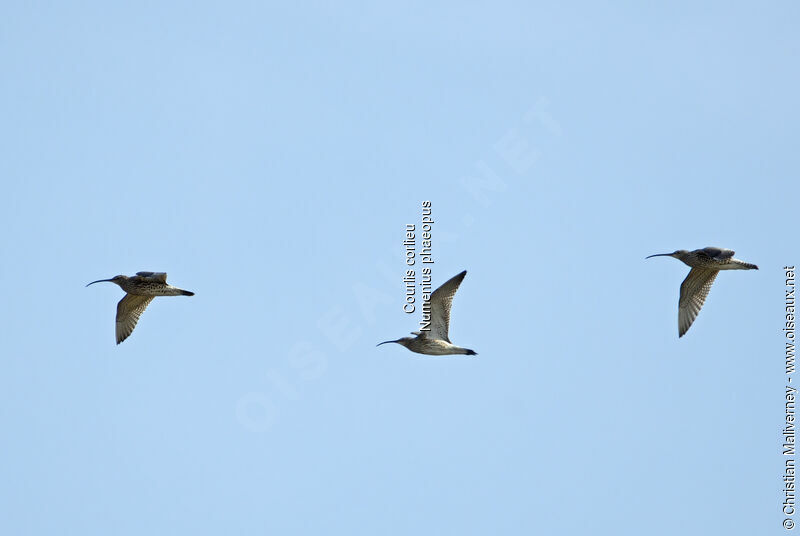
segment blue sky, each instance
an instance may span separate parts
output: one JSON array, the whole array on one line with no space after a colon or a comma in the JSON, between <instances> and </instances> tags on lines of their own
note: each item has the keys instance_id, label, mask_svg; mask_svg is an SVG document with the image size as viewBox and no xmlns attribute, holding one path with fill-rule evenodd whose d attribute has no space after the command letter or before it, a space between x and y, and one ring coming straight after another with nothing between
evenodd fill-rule
<instances>
[{"instance_id":1,"label":"blue sky","mask_svg":"<svg viewBox=\"0 0 800 536\"><path fill-rule=\"evenodd\" d=\"M478 2L278 6L260 2L8 3L0 22L0 179L3 191L0 332L0 532L10 534L769 534L782 532L780 430L783 417L782 266L797 262L798 7L792 2L598 6L588 3ZM469 271L455 299L450 335L454 343L477 350L477 358L430 358L376 343L416 330L419 318L402 312L404 225L419 221L422 200L433 202L434 286L465 269ZM677 289L689 269L677 260L644 256L711 245L730 248L760 271L721 273L697 321L683 339L677 337ZM122 292L111 284L83 287L90 281L143 270L168 271L170 283L196 292L196 297L155 299L128 341L114 345L114 311Z\"/></svg>"}]
</instances>

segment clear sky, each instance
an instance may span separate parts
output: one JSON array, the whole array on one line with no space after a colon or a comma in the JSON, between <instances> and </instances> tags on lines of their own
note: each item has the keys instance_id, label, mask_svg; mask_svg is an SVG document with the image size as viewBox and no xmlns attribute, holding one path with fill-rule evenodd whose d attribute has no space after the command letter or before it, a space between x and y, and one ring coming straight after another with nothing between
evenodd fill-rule
<instances>
[{"instance_id":1,"label":"clear sky","mask_svg":"<svg viewBox=\"0 0 800 536\"><path fill-rule=\"evenodd\" d=\"M780 534L782 517L783 265L800 262L797 229L800 15L796 2L675 4L660 9L625 1L610 7L587 2L313 3L289 7L260 2L5 2L0 19L0 178L2 186L0 284L0 534L615 534ZM479 352L475 358L419 356L397 345L374 346L417 329L420 316L403 313L403 234L406 223L418 223L423 199L433 203L433 286L466 269L452 313L451 340ZM688 268L677 260L644 256L711 245L730 248L760 271L722 272L694 326L678 339L677 293ZM142 270L167 271L171 283L197 293L195 297L156 298L129 339L115 346L113 314L123 291L109 283L84 288L89 281Z\"/></svg>"}]
</instances>

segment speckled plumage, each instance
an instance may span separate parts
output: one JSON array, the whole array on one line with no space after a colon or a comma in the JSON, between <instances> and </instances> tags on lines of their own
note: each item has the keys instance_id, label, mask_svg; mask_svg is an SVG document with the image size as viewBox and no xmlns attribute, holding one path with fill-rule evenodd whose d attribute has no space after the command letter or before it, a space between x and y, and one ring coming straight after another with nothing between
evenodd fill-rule
<instances>
[{"instance_id":1,"label":"speckled plumage","mask_svg":"<svg viewBox=\"0 0 800 536\"><path fill-rule=\"evenodd\" d=\"M679 250L671 253L651 255L646 258L658 256L670 256L680 260L692 268L681 285L679 303L679 337L683 336L689 329L699 313L720 270L742 270L759 269L756 265L733 258L735 252L732 250L714 247L707 247L691 251Z\"/></svg>"},{"instance_id":2,"label":"speckled plumage","mask_svg":"<svg viewBox=\"0 0 800 536\"><path fill-rule=\"evenodd\" d=\"M167 274L155 272L139 272L134 276L130 277L122 275L118 275L111 279L94 281L86 286L99 282L111 282L120 286L127 293L118 304L116 318L116 341L118 345L127 338L133 331L141 315L153 299L158 296L176 296L180 295L193 296L194 293L166 284Z\"/></svg>"},{"instance_id":3,"label":"speckled plumage","mask_svg":"<svg viewBox=\"0 0 800 536\"><path fill-rule=\"evenodd\" d=\"M463 271L446 282L434 291L430 297L430 331L422 332L411 332L416 337L404 337L396 340L386 341L378 344L378 346L388 343L397 343L407 348L413 352L429 355L451 355L455 354L472 355L478 355L473 350L456 346L449 341L449 333L450 312L454 296L465 276L467 271Z\"/></svg>"}]
</instances>

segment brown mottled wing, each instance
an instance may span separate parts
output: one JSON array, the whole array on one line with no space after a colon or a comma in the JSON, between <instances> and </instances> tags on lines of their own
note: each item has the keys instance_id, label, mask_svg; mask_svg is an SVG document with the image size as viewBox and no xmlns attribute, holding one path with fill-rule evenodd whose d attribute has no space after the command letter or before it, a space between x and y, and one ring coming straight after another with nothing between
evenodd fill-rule
<instances>
[{"instance_id":1,"label":"brown mottled wing","mask_svg":"<svg viewBox=\"0 0 800 536\"><path fill-rule=\"evenodd\" d=\"M118 345L125 340L133 331L141 315L155 296L143 296L127 294L118 304L116 319L116 340Z\"/></svg>"},{"instance_id":2,"label":"brown mottled wing","mask_svg":"<svg viewBox=\"0 0 800 536\"><path fill-rule=\"evenodd\" d=\"M682 337L688 330L697 316L701 309L713 283L719 271L703 268L692 268L681 286L679 304L679 337Z\"/></svg>"},{"instance_id":3,"label":"brown mottled wing","mask_svg":"<svg viewBox=\"0 0 800 536\"><path fill-rule=\"evenodd\" d=\"M167 282L167 273L147 272L142 272L137 272L136 276L140 277L140 280L149 281L166 284Z\"/></svg>"},{"instance_id":4,"label":"brown mottled wing","mask_svg":"<svg viewBox=\"0 0 800 536\"><path fill-rule=\"evenodd\" d=\"M449 342L449 331L450 311L454 295L458 289L466 274L465 270L443 284L432 293L430 297L431 311L431 325L428 333L428 337Z\"/></svg>"},{"instance_id":5,"label":"brown mottled wing","mask_svg":"<svg viewBox=\"0 0 800 536\"><path fill-rule=\"evenodd\" d=\"M706 247L699 251L701 251L709 257L714 259L721 260L732 258L735 253L733 250L726 249L714 247Z\"/></svg>"}]
</instances>

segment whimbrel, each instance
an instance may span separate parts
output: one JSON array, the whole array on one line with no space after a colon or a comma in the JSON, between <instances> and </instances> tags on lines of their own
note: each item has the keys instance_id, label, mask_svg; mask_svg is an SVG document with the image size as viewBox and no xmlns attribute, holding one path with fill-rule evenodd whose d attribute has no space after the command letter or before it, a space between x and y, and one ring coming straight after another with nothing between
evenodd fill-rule
<instances>
[{"instance_id":1,"label":"whimbrel","mask_svg":"<svg viewBox=\"0 0 800 536\"><path fill-rule=\"evenodd\" d=\"M756 265L733 258L735 251L714 247L708 247L692 251L680 250L670 253L652 255L645 258L660 256L670 256L680 260L692 268L681 285L679 303L679 337L683 336L692 324L701 309L713 283L720 270L742 270L759 269Z\"/></svg>"},{"instance_id":2,"label":"whimbrel","mask_svg":"<svg viewBox=\"0 0 800 536\"><path fill-rule=\"evenodd\" d=\"M465 270L446 282L438 288L431 294L429 302L431 311L430 316L431 322L429 331L419 331L410 333L416 337L405 337L395 340L386 341L378 344L378 346L388 343L396 343L406 347L413 352L430 355L445 355L454 354L477 355L473 350L456 346L451 343L448 336L451 306L455 293L466 274Z\"/></svg>"},{"instance_id":3,"label":"whimbrel","mask_svg":"<svg viewBox=\"0 0 800 536\"><path fill-rule=\"evenodd\" d=\"M133 331L141 315L156 296L193 296L194 293L167 284L167 273L147 272L142 271L132 277L118 275L110 279L94 281L86 286L99 282L111 282L117 284L127 293L118 304L116 318L116 340L118 345L125 340Z\"/></svg>"}]
</instances>

